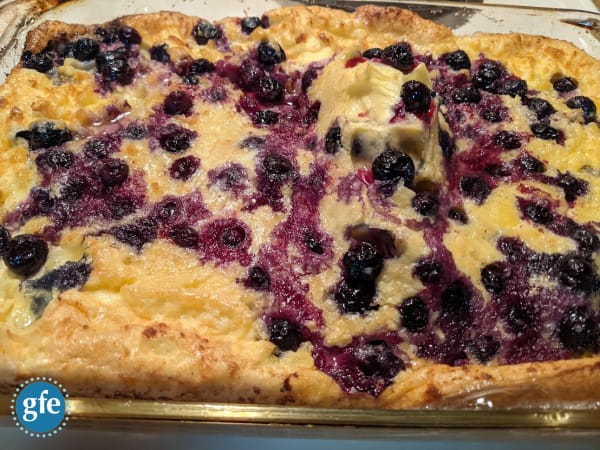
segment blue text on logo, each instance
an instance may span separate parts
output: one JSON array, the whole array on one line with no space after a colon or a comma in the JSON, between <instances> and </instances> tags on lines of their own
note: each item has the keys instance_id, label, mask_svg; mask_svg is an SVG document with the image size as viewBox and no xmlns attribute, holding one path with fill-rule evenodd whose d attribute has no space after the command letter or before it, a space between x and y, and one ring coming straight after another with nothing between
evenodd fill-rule
<instances>
[{"instance_id":1,"label":"blue text on logo","mask_svg":"<svg viewBox=\"0 0 600 450\"><path fill-rule=\"evenodd\" d=\"M60 425L66 413L66 403L63 395L59 388L52 384L42 381L37 381L29 384L22 389L17 396L16 405L16 410L17 416L22 425L32 432L41 433L47 433Z\"/></svg>"}]
</instances>

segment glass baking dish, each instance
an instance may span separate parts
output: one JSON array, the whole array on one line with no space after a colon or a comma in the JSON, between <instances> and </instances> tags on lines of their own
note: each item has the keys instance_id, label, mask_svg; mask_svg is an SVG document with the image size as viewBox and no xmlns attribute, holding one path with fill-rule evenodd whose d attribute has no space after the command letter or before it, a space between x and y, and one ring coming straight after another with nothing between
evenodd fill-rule
<instances>
[{"instance_id":1,"label":"glass baking dish","mask_svg":"<svg viewBox=\"0 0 600 450\"><path fill-rule=\"evenodd\" d=\"M536 386L529 385L509 390L478 391L427 409L402 411L335 409L266 405L255 405L220 403L192 403L138 400L75 398L69 400L71 418L96 421L138 423L142 421L159 421L166 423L177 421L259 424L286 424L415 428L481 429L500 428L524 429L557 428L600 430L600 404L570 404L561 409L505 409L516 399L525 398ZM215 20L227 16L259 15L270 9L299 3L286 0L197 0L127 0L123 1L91 0L15 0L0 2L0 48L0 84L18 60L27 32L45 20L50 19L74 23L100 23L123 15L155 12L167 9ZM530 32L570 41L593 56L600 59L600 41L596 32L564 21L585 23L589 19L600 19L600 15L588 12L491 6L456 2L375 2L377 4L392 4L412 9L429 19L435 20L450 27L458 34L468 34L479 31L503 33L516 32ZM0 395L0 415L9 416L12 395ZM342 0L328 2L333 6L349 10L365 1ZM320 0L306 0L306 4L326 4Z\"/></svg>"}]
</instances>

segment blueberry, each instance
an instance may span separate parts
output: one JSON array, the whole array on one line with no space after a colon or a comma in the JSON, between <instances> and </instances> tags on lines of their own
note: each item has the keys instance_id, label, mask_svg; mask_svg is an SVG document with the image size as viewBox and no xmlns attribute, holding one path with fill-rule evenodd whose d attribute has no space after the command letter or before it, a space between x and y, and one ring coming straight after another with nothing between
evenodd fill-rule
<instances>
[{"instance_id":1,"label":"blueberry","mask_svg":"<svg viewBox=\"0 0 600 450\"><path fill-rule=\"evenodd\" d=\"M519 96L523 98L527 97L528 90L528 86L525 80L517 79L508 79L501 83L499 92L513 97Z\"/></svg>"},{"instance_id":2,"label":"blueberry","mask_svg":"<svg viewBox=\"0 0 600 450\"><path fill-rule=\"evenodd\" d=\"M504 291L506 283L509 278L511 273L510 268L503 263L499 262L495 262L485 266L481 270L481 281L487 291L493 294L499 294Z\"/></svg>"},{"instance_id":3,"label":"blueberry","mask_svg":"<svg viewBox=\"0 0 600 450\"><path fill-rule=\"evenodd\" d=\"M46 262L48 255L48 246L46 242L39 237L28 234L23 234L14 237L8 241L3 256L4 261L8 269L16 275L24 277L28 277L39 271Z\"/></svg>"},{"instance_id":4,"label":"blueberry","mask_svg":"<svg viewBox=\"0 0 600 450\"><path fill-rule=\"evenodd\" d=\"M30 131L20 131L16 133L16 136L27 140L29 144L29 149L34 150L47 148L60 145L72 140L73 136L71 132L68 128L59 128L52 122L37 122L31 129Z\"/></svg>"},{"instance_id":5,"label":"blueberry","mask_svg":"<svg viewBox=\"0 0 600 450\"><path fill-rule=\"evenodd\" d=\"M491 193L491 189L487 183L485 182L483 178L476 176L464 176L460 178L459 185L460 190L463 195L474 200L478 204L482 204L489 195Z\"/></svg>"},{"instance_id":6,"label":"blueberry","mask_svg":"<svg viewBox=\"0 0 600 450\"><path fill-rule=\"evenodd\" d=\"M374 160L372 166L372 171L374 179L382 182L398 184L401 180L405 186L410 186L413 181L415 173L415 167L411 158L403 152L387 149L377 156Z\"/></svg>"},{"instance_id":7,"label":"blueberry","mask_svg":"<svg viewBox=\"0 0 600 450\"><path fill-rule=\"evenodd\" d=\"M279 115L276 111L268 110L259 110L253 114L252 118L254 125L270 125L277 124L279 120Z\"/></svg>"},{"instance_id":8,"label":"blueberry","mask_svg":"<svg viewBox=\"0 0 600 450\"><path fill-rule=\"evenodd\" d=\"M449 208L448 217L451 219L461 223L464 224L468 223L468 218L463 208L456 206Z\"/></svg>"},{"instance_id":9,"label":"blueberry","mask_svg":"<svg viewBox=\"0 0 600 450\"><path fill-rule=\"evenodd\" d=\"M115 238L119 241L131 246L139 252L143 246L143 245L154 240L157 236L157 224L152 218L143 218L133 223L115 227L111 231Z\"/></svg>"},{"instance_id":10,"label":"blueberry","mask_svg":"<svg viewBox=\"0 0 600 450\"><path fill-rule=\"evenodd\" d=\"M8 243L9 242L11 237L9 232L5 227L0 225L0 256L1 256L5 253Z\"/></svg>"},{"instance_id":11,"label":"blueberry","mask_svg":"<svg viewBox=\"0 0 600 450\"><path fill-rule=\"evenodd\" d=\"M171 115L183 114L187 114L193 106L193 102L190 96L185 92L180 90L176 90L168 94L164 102L164 110L166 114Z\"/></svg>"},{"instance_id":12,"label":"blueberry","mask_svg":"<svg viewBox=\"0 0 600 450\"><path fill-rule=\"evenodd\" d=\"M467 345L467 349L479 362L484 364L488 362L495 357L498 352L500 348L500 342L493 337L488 335L484 335L477 338L473 340Z\"/></svg>"},{"instance_id":13,"label":"blueberry","mask_svg":"<svg viewBox=\"0 0 600 450\"><path fill-rule=\"evenodd\" d=\"M400 254L396 245L396 240L393 233L388 230L370 227L365 224L360 224L350 228L349 233L351 238L360 241L368 242L376 247L376 248L385 259L390 258L398 257Z\"/></svg>"},{"instance_id":14,"label":"blueberry","mask_svg":"<svg viewBox=\"0 0 600 450\"><path fill-rule=\"evenodd\" d=\"M112 27L107 29L103 28L98 28L95 30L95 34L101 37L103 43L108 44L114 43L115 41L119 39L118 32L118 30L114 27Z\"/></svg>"},{"instance_id":15,"label":"blueberry","mask_svg":"<svg viewBox=\"0 0 600 450\"><path fill-rule=\"evenodd\" d=\"M506 150L511 150L519 148L521 144L519 137L514 133L503 130L499 132L494 136L494 141L495 145Z\"/></svg>"},{"instance_id":16,"label":"blueberry","mask_svg":"<svg viewBox=\"0 0 600 450\"><path fill-rule=\"evenodd\" d=\"M554 219L553 215L550 209L540 204L533 203L526 206L523 211L526 217L535 223L543 225L551 223Z\"/></svg>"},{"instance_id":17,"label":"blueberry","mask_svg":"<svg viewBox=\"0 0 600 450\"><path fill-rule=\"evenodd\" d=\"M485 172L493 177L507 177L511 175L511 168L505 163L500 164L490 164L485 167Z\"/></svg>"},{"instance_id":18,"label":"blueberry","mask_svg":"<svg viewBox=\"0 0 600 450\"><path fill-rule=\"evenodd\" d=\"M196 41L200 45L206 45L209 40L215 40L221 38L222 34L220 30L212 24L208 22L201 21L193 28L192 35Z\"/></svg>"},{"instance_id":19,"label":"blueberry","mask_svg":"<svg viewBox=\"0 0 600 450\"><path fill-rule=\"evenodd\" d=\"M570 237L577 242L579 250L586 253L590 253L597 250L600 246L600 241L596 235L596 234L582 226L578 226L570 233Z\"/></svg>"},{"instance_id":20,"label":"blueberry","mask_svg":"<svg viewBox=\"0 0 600 450\"><path fill-rule=\"evenodd\" d=\"M415 332L420 331L426 327L429 321L429 309L423 300L419 297L413 297L406 299L400 307L400 312L401 326L405 327L408 331Z\"/></svg>"},{"instance_id":21,"label":"blueberry","mask_svg":"<svg viewBox=\"0 0 600 450\"><path fill-rule=\"evenodd\" d=\"M244 281L245 286L249 287L258 291L268 291L270 288L270 282L271 282L269 274L261 267L257 265L250 267L247 278Z\"/></svg>"},{"instance_id":22,"label":"blueberry","mask_svg":"<svg viewBox=\"0 0 600 450\"><path fill-rule=\"evenodd\" d=\"M129 167L124 161L112 158L105 161L99 173L102 183L105 187L109 188L122 185L129 177Z\"/></svg>"},{"instance_id":23,"label":"blueberry","mask_svg":"<svg viewBox=\"0 0 600 450\"><path fill-rule=\"evenodd\" d=\"M292 174L294 168L292 162L284 156L277 154L268 154L262 161L262 167L267 178L272 183L284 181Z\"/></svg>"},{"instance_id":24,"label":"blueberry","mask_svg":"<svg viewBox=\"0 0 600 450\"><path fill-rule=\"evenodd\" d=\"M108 51L97 55L95 59L97 69L105 81L116 81L123 85L126 85L131 83L133 79L133 71L129 68L127 50L122 47L113 51Z\"/></svg>"},{"instance_id":25,"label":"blueberry","mask_svg":"<svg viewBox=\"0 0 600 450\"><path fill-rule=\"evenodd\" d=\"M573 91L573 90L577 89L578 85L577 81L570 77L560 77L552 80L553 88L558 92L564 93Z\"/></svg>"},{"instance_id":26,"label":"blueberry","mask_svg":"<svg viewBox=\"0 0 600 450\"><path fill-rule=\"evenodd\" d=\"M534 306L524 300L520 300L509 306L505 314L505 319L508 326L514 333L519 334L524 333L529 331L532 332L536 330L538 323L538 315Z\"/></svg>"},{"instance_id":27,"label":"blueberry","mask_svg":"<svg viewBox=\"0 0 600 450\"><path fill-rule=\"evenodd\" d=\"M63 185L60 191L61 196L61 200L69 202L73 202L83 197L88 190L90 186L88 181L84 178L77 176L68 179Z\"/></svg>"},{"instance_id":28,"label":"blueberry","mask_svg":"<svg viewBox=\"0 0 600 450\"><path fill-rule=\"evenodd\" d=\"M264 70L257 66L246 61L241 64L240 68L239 77L239 85L244 89L249 90L253 90L257 89L259 79L265 76Z\"/></svg>"},{"instance_id":29,"label":"blueberry","mask_svg":"<svg viewBox=\"0 0 600 450\"><path fill-rule=\"evenodd\" d=\"M301 82L302 90L303 93L306 93L308 89L312 84L312 83L318 76L317 70L313 68L309 68L302 76Z\"/></svg>"},{"instance_id":30,"label":"blueberry","mask_svg":"<svg viewBox=\"0 0 600 450\"><path fill-rule=\"evenodd\" d=\"M262 26L261 19L258 17L253 16L255 17L246 17L241 20L241 29L243 33L247 34L251 34L254 30L260 26Z\"/></svg>"},{"instance_id":31,"label":"blueberry","mask_svg":"<svg viewBox=\"0 0 600 450\"><path fill-rule=\"evenodd\" d=\"M583 112L584 123L594 122L596 118L596 106L594 102L589 98L584 96L575 96L568 100L566 104L569 108L574 109L581 109Z\"/></svg>"},{"instance_id":32,"label":"blueberry","mask_svg":"<svg viewBox=\"0 0 600 450\"><path fill-rule=\"evenodd\" d=\"M341 146L341 140L342 136L341 134L341 130L339 126L332 126L328 131L325 137L325 149L327 153L332 154L337 153Z\"/></svg>"},{"instance_id":33,"label":"blueberry","mask_svg":"<svg viewBox=\"0 0 600 450\"><path fill-rule=\"evenodd\" d=\"M435 216L439 205L439 202L437 198L433 193L427 192L420 192L415 195L412 200L412 206L415 211L420 214L424 216Z\"/></svg>"},{"instance_id":34,"label":"blueberry","mask_svg":"<svg viewBox=\"0 0 600 450\"><path fill-rule=\"evenodd\" d=\"M118 29L118 39L123 43L127 45L139 45L142 40L140 34L134 29L128 26L123 26Z\"/></svg>"},{"instance_id":35,"label":"blueberry","mask_svg":"<svg viewBox=\"0 0 600 450\"><path fill-rule=\"evenodd\" d=\"M185 157L180 158L174 161L171 166L169 171L171 178L178 180L185 181L189 179L196 171L200 164L200 160L194 156L190 155Z\"/></svg>"},{"instance_id":36,"label":"blueberry","mask_svg":"<svg viewBox=\"0 0 600 450\"><path fill-rule=\"evenodd\" d=\"M598 323L585 307L572 307L563 314L558 324L558 337L562 344L569 350L576 353L582 353L586 351L593 351L597 341L599 333Z\"/></svg>"},{"instance_id":37,"label":"blueberry","mask_svg":"<svg viewBox=\"0 0 600 450\"><path fill-rule=\"evenodd\" d=\"M296 351L299 347L303 340L302 334L297 325L285 319L273 319L268 328L270 342L274 344L282 351Z\"/></svg>"},{"instance_id":38,"label":"blueberry","mask_svg":"<svg viewBox=\"0 0 600 450\"><path fill-rule=\"evenodd\" d=\"M441 280L444 271L441 263L437 261L433 260L422 260L416 264L413 273L423 284L427 285L431 285L436 283Z\"/></svg>"},{"instance_id":39,"label":"blueberry","mask_svg":"<svg viewBox=\"0 0 600 450\"><path fill-rule=\"evenodd\" d=\"M234 191L244 189L246 185L245 182L248 177L247 171L242 165L234 163L234 164L227 165L209 172L209 177L212 183L216 183L219 188L223 191Z\"/></svg>"},{"instance_id":40,"label":"blueberry","mask_svg":"<svg viewBox=\"0 0 600 450\"><path fill-rule=\"evenodd\" d=\"M88 157L95 159L103 159L109 156L109 150L106 143L104 141L96 139L91 139L86 142L83 148L84 154Z\"/></svg>"},{"instance_id":41,"label":"blueberry","mask_svg":"<svg viewBox=\"0 0 600 450\"><path fill-rule=\"evenodd\" d=\"M44 52L33 54L30 52L25 52L23 56L23 67L35 70L41 73L45 73L51 70L54 64L52 58L48 54Z\"/></svg>"},{"instance_id":42,"label":"blueberry","mask_svg":"<svg viewBox=\"0 0 600 450\"><path fill-rule=\"evenodd\" d=\"M193 248L198 246L199 240L199 236L197 231L190 227L186 225L176 225L170 230L169 235L170 239L178 246L184 248Z\"/></svg>"},{"instance_id":43,"label":"blueberry","mask_svg":"<svg viewBox=\"0 0 600 450\"><path fill-rule=\"evenodd\" d=\"M477 88L470 86L459 88L455 90L452 99L457 103L469 103L474 104L479 103L482 97L480 92Z\"/></svg>"},{"instance_id":44,"label":"blueberry","mask_svg":"<svg viewBox=\"0 0 600 450\"><path fill-rule=\"evenodd\" d=\"M549 141L552 140L556 141L560 138L561 134L557 129L543 123L535 123L531 125L531 131L535 137Z\"/></svg>"},{"instance_id":45,"label":"blueberry","mask_svg":"<svg viewBox=\"0 0 600 450\"><path fill-rule=\"evenodd\" d=\"M108 206L112 219L119 220L125 217L134 213L137 208L133 201L125 197L115 197L109 202Z\"/></svg>"},{"instance_id":46,"label":"blueberry","mask_svg":"<svg viewBox=\"0 0 600 450\"><path fill-rule=\"evenodd\" d=\"M494 92L496 89L495 82L501 78L502 74L502 69L500 65L496 62L492 61L487 61L481 65L475 74L474 74L472 82L475 87L480 88L487 91Z\"/></svg>"},{"instance_id":47,"label":"blueberry","mask_svg":"<svg viewBox=\"0 0 600 450\"><path fill-rule=\"evenodd\" d=\"M432 95L430 89L424 84L415 80L411 80L403 84L401 95L405 105L405 109L409 112L420 114L427 112L429 109Z\"/></svg>"},{"instance_id":48,"label":"blueberry","mask_svg":"<svg viewBox=\"0 0 600 450\"><path fill-rule=\"evenodd\" d=\"M167 50L168 48L167 43L162 43L164 44L154 46L149 49L150 56L152 60L165 64L170 62L171 60L170 56Z\"/></svg>"},{"instance_id":49,"label":"blueberry","mask_svg":"<svg viewBox=\"0 0 600 450\"><path fill-rule=\"evenodd\" d=\"M372 48L365 50L362 54L363 57L369 59L374 59L374 58L378 59L382 59L383 57L383 50L380 48Z\"/></svg>"},{"instance_id":50,"label":"blueberry","mask_svg":"<svg viewBox=\"0 0 600 450\"><path fill-rule=\"evenodd\" d=\"M365 282L372 282L378 277L382 270L384 261L383 257L376 247L370 243L366 242L360 242L349 250L343 257L342 262L345 273L350 281Z\"/></svg>"},{"instance_id":51,"label":"blueberry","mask_svg":"<svg viewBox=\"0 0 600 450\"><path fill-rule=\"evenodd\" d=\"M456 149L454 142L450 136L445 130L439 129L438 134L438 142L441 148L443 156L446 158L450 158L454 153Z\"/></svg>"},{"instance_id":52,"label":"blueberry","mask_svg":"<svg viewBox=\"0 0 600 450\"><path fill-rule=\"evenodd\" d=\"M58 148L60 149L55 149L49 150L45 156L45 161L46 159L48 165L53 168L68 168L72 166L74 162L74 156L71 152Z\"/></svg>"},{"instance_id":53,"label":"blueberry","mask_svg":"<svg viewBox=\"0 0 600 450\"><path fill-rule=\"evenodd\" d=\"M54 206L54 202L50 195L49 191L44 189L34 188L31 193L32 199L36 214L46 215L50 213L53 206Z\"/></svg>"},{"instance_id":54,"label":"blueberry","mask_svg":"<svg viewBox=\"0 0 600 450\"><path fill-rule=\"evenodd\" d=\"M200 58L195 60L189 65L188 70L188 74L195 75L200 75L211 72L215 71L215 64L204 58Z\"/></svg>"},{"instance_id":55,"label":"blueberry","mask_svg":"<svg viewBox=\"0 0 600 450\"><path fill-rule=\"evenodd\" d=\"M308 249L313 253L321 255L324 253L323 242L311 232L307 232L305 236L305 240L304 241Z\"/></svg>"},{"instance_id":56,"label":"blueberry","mask_svg":"<svg viewBox=\"0 0 600 450\"><path fill-rule=\"evenodd\" d=\"M577 197L584 195L587 191L587 183L585 180L581 180L574 177L568 173L563 174L559 174L558 179L558 184L563 190L565 194L565 199L569 202L575 201Z\"/></svg>"},{"instance_id":57,"label":"blueberry","mask_svg":"<svg viewBox=\"0 0 600 450\"><path fill-rule=\"evenodd\" d=\"M496 123L500 122L504 119L504 115L502 111L499 107L490 107L484 109L481 113L481 117L485 120L492 123Z\"/></svg>"},{"instance_id":58,"label":"blueberry","mask_svg":"<svg viewBox=\"0 0 600 450\"><path fill-rule=\"evenodd\" d=\"M283 99L285 91L284 87L279 81L272 77L263 77L258 80L257 96L261 101L268 102L277 102Z\"/></svg>"},{"instance_id":59,"label":"blueberry","mask_svg":"<svg viewBox=\"0 0 600 450\"><path fill-rule=\"evenodd\" d=\"M535 113L538 120L542 120L550 116L556 112L556 111L550 102L540 98L535 97L527 99L526 104L529 110Z\"/></svg>"},{"instance_id":60,"label":"blueberry","mask_svg":"<svg viewBox=\"0 0 600 450\"><path fill-rule=\"evenodd\" d=\"M456 280L449 285L441 294L440 298L441 302L442 310L447 313L454 315L465 315L469 313L469 307L471 296L470 292L466 285L461 280Z\"/></svg>"},{"instance_id":61,"label":"blueberry","mask_svg":"<svg viewBox=\"0 0 600 450\"><path fill-rule=\"evenodd\" d=\"M392 348L384 340L373 340L361 345L356 348L354 353L358 363L357 366L362 373L367 376L385 379L384 383L388 384L397 375L399 371L405 368L404 364L395 354Z\"/></svg>"},{"instance_id":62,"label":"blueberry","mask_svg":"<svg viewBox=\"0 0 600 450\"><path fill-rule=\"evenodd\" d=\"M280 63L286 60L286 56L284 51L278 43L264 41L259 44L257 51L257 55L258 61L262 64L266 66L272 66Z\"/></svg>"},{"instance_id":63,"label":"blueberry","mask_svg":"<svg viewBox=\"0 0 600 450\"><path fill-rule=\"evenodd\" d=\"M586 293L591 293L595 288L597 277L592 263L583 257L574 255L563 255L558 262L558 276L560 283L569 288Z\"/></svg>"},{"instance_id":64,"label":"blueberry","mask_svg":"<svg viewBox=\"0 0 600 450\"><path fill-rule=\"evenodd\" d=\"M376 294L376 290L375 283L371 281L363 282L354 282L346 280L342 280L338 286L335 293L335 300L341 312L347 314L362 314L367 311L377 309L373 304Z\"/></svg>"},{"instance_id":65,"label":"blueberry","mask_svg":"<svg viewBox=\"0 0 600 450\"><path fill-rule=\"evenodd\" d=\"M509 261L513 263L522 260L525 255L526 257L526 247L519 239L513 238L502 237L498 240L497 245L498 249L507 257Z\"/></svg>"},{"instance_id":66,"label":"blueberry","mask_svg":"<svg viewBox=\"0 0 600 450\"><path fill-rule=\"evenodd\" d=\"M401 43L397 44L391 45L384 49L381 55L382 61L399 70L405 73L407 73L411 71L414 65L414 61L412 51L410 45L407 43Z\"/></svg>"},{"instance_id":67,"label":"blueberry","mask_svg":"<svg viewBox=\"0 0 600 450\"><path fill-rule=\"evenodd\" d=\"M177 216L179 207L177 202L173 200L170 200L160 205L159 205L157 213L158 219L162 222L170 222L173 218Z\"/></svg>"},{"instance_id":68,"label":"blueberry","mask_svg":"<svg viewBox=\"0 0 600 450\"><path fill-rule=\"evenodd\" d=\"M87 38L83 38L75 42L72 47L72 53L74 58L80 61L88 61L96 58L100 50L100 47L97 41Z\"/></svg>"},{"instance_id":69,"label":"blueberry","mask_svg":"<svg viewBox=\"0 0 600 450\"><path fill-rule=\"evenodd\" d=\"M219 243L227 247L231 248L235 248L241 245L245 241L246 237L246 232L243 227L238 225L234 225L226 228L222 230L219 236Z\"/></svg>"},{"instance_id":70,"label":"blueberry","mask_svg":"<svg viewBox=\"0 0 600 450\"><path fill-rule=\"evenodd\" d=\"M469 70L471 67L471 63L469 58L467 54L462 50L458 50L453 52L449 53L443 55L442 58L446 64L450 66L453 70L457 71L463 69Z\"/></svg>"},{"instance_id":71,"label":"blueberry","mask_svg":"<svg viewBox=\"0 0 600 450\"><path fill-rule=\"evenodd\" d=\"M533 173L542 173L545 171L545 167L543 163L539 160L529 155L526 155L518 160L520 166L523 171Z\"/></svg>"},{"instance_id":72,"label":"blueberry","mask_svg":"<svg viewBox=\"0 0 600 450\"><path fill-rule=\"evenodd\" d=\"M175 129L162 134L159 138L159 142L162 148L169 152L174 153L178 153L186 150L190 148L192 138L195 136L194 133L189 130L185 129Z\"/></svg>"}]
</instances>

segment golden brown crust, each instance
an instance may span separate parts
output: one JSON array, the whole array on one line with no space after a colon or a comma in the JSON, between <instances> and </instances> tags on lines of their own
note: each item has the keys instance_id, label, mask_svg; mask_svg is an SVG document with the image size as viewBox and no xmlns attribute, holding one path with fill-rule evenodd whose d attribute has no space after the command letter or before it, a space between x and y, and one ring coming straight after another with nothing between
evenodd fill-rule
<instances>
[{"instance_id":1,"label":"golden brown crust","mask_svg":"<svg viewBox=\"0 0 600 450\"><path fill-rule=\"evenodd\" d=\"M402 371L378 399L365 394L348 395L331 379L312 365L309 347L302 347L297 360L272 360L272 344L257 335L229 338L201 329L182 325L165 313L162 321L150 312L147 316L119 316L121 309L111 312L111 299L105 300L104 309L85 303L92 291L68 291L49 305L40 319L20 334L5 328L0 331L0 382L4 390L33 375L43 374L57 378L75 395L169 399L176 400L275 403L291 403L299 405L384 408L455 407L473 406L473 397L481 393L497 406L562 406L564 401L579 405L597 405L600 400L600 357L502 366L477 366L453 367L438 364L422 365ZM404 39L438 54L457 46L464 47L473 55L480 53L505 61L510 70L529 80L538 80L540 55L557 72L565 72L580 80L584 93L599 103L600 99L590 86L596 86L600 63L567 43L539 37L520 35L480 35L455 38L447 28L424 20L413 13L394 8L358 7L354 20L341 11L312 7L295 7L267 13L283 35L290 29L290 43L306 43L311 32L322 42L339 50L346 41L357 41L367 48L373 41L382 45ZM167 40L166 29L174 31L185 46L198 19L171 12L155 14L124 17L120 21L138 29L146 42L157 43ZM64 35L68 39L93 33L94 27L47 22L29 34L25 48L35 52L43 49L50 38ZM107 257L102 266L98 256L96 269L125 293L128 286L127 276L110 266L113 260ZM531 88L548 89L547 78ZM354 29L353 20L362 22L364 27ZM158 294L156 304L170 300ZM36 353L20 354L32 342L28 350ZM115 251L123 248L112 244Z\"/></svg>"}]
</instances>

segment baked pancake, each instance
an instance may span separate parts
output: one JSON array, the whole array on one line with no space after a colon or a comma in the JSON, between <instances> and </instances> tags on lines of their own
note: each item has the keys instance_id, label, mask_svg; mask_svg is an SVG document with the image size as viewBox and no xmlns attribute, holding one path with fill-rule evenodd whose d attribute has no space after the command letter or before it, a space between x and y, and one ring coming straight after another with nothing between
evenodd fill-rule
<instances>
[{"instance_id":1,"label":"baked pancake","mask_svg":"<svg viewBox=\"0 0 600 450\"><path fill-rule=\"evenodd\" d=\"M455 398L498 391L506 406L597 406L600 399L599 312L600 136L597 115L599 62L566 42L517 34L455 36L447 29L401 9L365 6L352 13L317 7L291 7L267 12L263 17L229 18L214 23L172 12L125 17L96 27L47 22L29 34L22 60L0 88L0 254L0 383L5 391L31 375L57 378L73 395L202 401L278 403L335 407L408 408L445 405Z\"/></svg>"}]
</instances>

